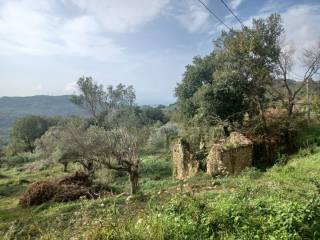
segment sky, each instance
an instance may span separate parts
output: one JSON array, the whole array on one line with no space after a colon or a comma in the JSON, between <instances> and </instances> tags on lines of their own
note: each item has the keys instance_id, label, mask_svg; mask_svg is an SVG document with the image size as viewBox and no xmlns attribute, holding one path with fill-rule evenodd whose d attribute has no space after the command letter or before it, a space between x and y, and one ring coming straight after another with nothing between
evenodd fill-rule
<instances>
[{"instance_id":1,"label":"sky","mask_svg":"<svg viewBox=\"0 0 320 240\"><path fill-rule=\"evenodd\" d=\"M178 82L181 82L185 66L192 62L193 57L199 55L204 56L213 50L212 42L225 28L196 0L0 0L0 96L60 95L77 93L76 82L80 76L92 76L97 83L107 86L121 83L135 86L138 104L168 104L175 101L174 90ZM250 26L252 18L264 18L275 12L282 14L286 43L296 49L296 60L300 59L302 50L313 46L320 38L320 0L224 0L245 24ZM220 0L203 0L226 24L235 29L239 29L240 25L222 4ZM294 71L296 75L301 75L302 69L297 60Z\"/></svg>"}]
</instances>

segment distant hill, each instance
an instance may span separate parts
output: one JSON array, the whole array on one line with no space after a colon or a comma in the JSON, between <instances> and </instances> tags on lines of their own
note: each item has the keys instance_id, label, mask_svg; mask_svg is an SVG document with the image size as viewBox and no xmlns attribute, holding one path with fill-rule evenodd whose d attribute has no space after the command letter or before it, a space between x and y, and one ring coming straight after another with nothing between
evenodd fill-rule
<instances>
[{"instance_id":1,"label":"distant hill","mask_svg":"<svg viewBox=\"0 0 320 240\"><path fill-rule=\"evenodd\" d=\"M320 82L319 80L317 81L311 81L310 84L310 94L319 94L320 90ZM290 89L294 90L298 89L301 85L301 82L299 82L292 80L288 80L288 84L290 88ZM279 89L283 89L285 88L284 84L282 80L278 80L273 83L275 83L275 87ZM303 95L302 96L306 95L306 87L303 87L299 95Z\"/></svg>"},{"instance_id":2,"label":"distant hill","mask_svg":"<svg viewBox=\"0 0 320 240\"><path fill-rule=\"evenodd\" d=\"M57 116L84 116L87 114L84 110L70 102L70 95L54 96L38 95L40 96L22 97L0 97L0 136L6 138L4 139L8 141L10 129L14 123L17 119L27 115Z\"/></svg>"}]
</instances>

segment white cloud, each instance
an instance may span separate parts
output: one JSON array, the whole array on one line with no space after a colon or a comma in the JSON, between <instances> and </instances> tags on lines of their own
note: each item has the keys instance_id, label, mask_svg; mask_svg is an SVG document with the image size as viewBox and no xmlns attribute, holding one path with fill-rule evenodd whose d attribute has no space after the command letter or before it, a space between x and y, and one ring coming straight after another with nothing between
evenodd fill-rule
<instances>
[{"instance_id":1,"label":"white cloud","mask_svg":"<svg viewBox=\"0 0 320 240\"><path fill-rule=\"evenodd\" d=\"M267 0L264 4L263 7L259 10L259 14L263 14L264 13L269 14L275 12L279 12L283 10L288 8L290 6L290 2L288 1L271 0Z\"/></svg>"},{"instance_id":2,"label":"white cloud","mask_svg":"<svg viewBox=\"0 0 320 240\"><path fill-rule=\"evenodd\" d=\"M48 38L49 32L54 30L54 27L57 23L57 19L53 18L49 21L48 6L43 4L36 5L34 1L17 1L13 0L4 4L0 10L0 51L2 55L9 55L17 53L22 53L27 54L32 53L36 55L47 52L47 49L52 49L56 46L49 42L44 42L41 40Z\"/></svg>"},{"instance_id":3,"label":"white cloud","mask_svg":"<svg viewBox=\"0 0 320 240\"><path fill-rule=\"evenodd\" d=\"M230 3L231 8L235 10L236 9L240 6L243 1L244 0L231 0Z\"/></svg>"},{"instance_id":4,"label":"white cloud","mask_svg":"<svg viewBox=\"0 0 320 240\"><path fill-rule=\"evenodd\" d=\"M70 82L65 85L64 91L68 93L74 93L77 89L77 81L72 81L74 82Z\"/></svg>"},{"instance_id":5,"label":"white cloud","mask_svg":"<svg viewBox=\"0 0 320 240\"><path fill-rule=\"evenodd\" d=\"M274 0L269 0L262 8L257 15L251 17L243 23L248 26L252 26L252 18L264 18L268 17L272 13L276 12L280 13L283 21L283 26L285 30L285 46L295 50L293 72L297 75L302 76L304 70L302 61L303 55L304 50L312 47L317 45L320 40L320 25L318 24L320 21L320 5L306 4L295 5L288 7L285 3L281 3L277 4ZM289 77L296 78L293 75Z\"/></svg>"},{"instance_id":6,"label":"white cloud","mask_svg":"<svg viewBox=\"0 0 320 240\"><path fill-rule=\"evenodd\" d=\"M290 7L287 11L282 14L285 30L286 37L289 42L297 49L305 49L311 47L320 41L320 24L319 26L320 18L320 5L316 6L306 5L298 5L296 6Z\"/></svg>"},{"instance_id":7,"label":"white cloud","mask_svg":"<svg viewBox=\"0 0 320 240\"><path fill-rule=\"evenodd\" d=\"M105 58L116 61L123 58L124 54L124 48L120 47L115 44L111 38L104 37L101 29L92 17L88 16L83 16L66 21L64 25L62 25L58 31L59 36L59 40L63 43L63 53L75 56L94 56L99 59L103 59Z\"/></svg>"},{"instance_id":8,"label":"white cloud","mask_svg":"<svg viewBox=\"0 0 320 240\"><path fill-rule=\"evenodd\" d=\"M134 31L138 27L150 21L158 15L164 8L168 4L170 0L122 0L112 1L90 0L71 0L75 5L89 14L95 16L98 20L104 27L108 31L114 32L121 33L129 31Z\"/></svg>"},{"instance_id":9,"label":"white cloud","mask_svg":"<svg viewBox=\"0 0 320 240\"><path fill-rule=\"evenodd\" d=\"M43 90L43 85L40 83L36 85L34 89L35 91L39 91Z\"/></svg>"},{"instance_id":10,"label":"white cloud","mask_svg":"<svg viewBox=\"0 0 320 240\"><path fill-rule=\"evenodd\" d=\"M286 37L287 43L296 48L304 49L309 47L317 43L320 39L320 25L318 24L320 21L320 5L310 4L299 4L288 7L288 3L274 0L269 0L262 8L257 15L249 18L246 22L247 24L251 25L252 18L266 18L271 14L276 12L281 14L282 19Z\"/></svg>"},{"instance_id":11,"label":"white cloud","mask_svg":"<svg viewBox=\"0 0 320 240\"><path fill-rule=\"evenodd\" d=\"M309 5L297 5L291 7L285 12L282 15L285 31L285 35L287 43L291 48L295 49L295 63L294 72L299 75L303 75L304 71L303 64L303 53L305 49L309 49L316 46L320 41L320 24L319 26L320 18L320 5L315 6Z\"/></svg>"},{"instance_id":12,"label":"white cloud","mask_svg":"<svg viewBox=\"0 0 320 240\"><path fill-rule=\"evenodd\" d=\"M114 42L114 38L111 38L109 31L116 32L132 31L137 27L153 19L170 0L99 1L97 0L65 0L61 1L47 0L40 1L34 0L8 0L0 5L0 55L6 56L13 55L51 56L52 55L75 56L91 57L116 62L123 60L125 49ZM81 8L80 14L76 15L68 12L74 12L77 8L71 2ZM58 11L59 7L64 9L64 13Z\"/></svg>"},{"instance_id":13,"label":"white cloud","mask_svg":"<svg viewBox=\"0 0 320 240\"><path fill-rule=\"evenodd\" d=\"M185 28L191 33L204 30L208 28L208 22L209 14L207 10L201 5L196 1L190 0L182 2L184 3L184 4L178 7L180 7L184 6L182 12L178 13L176 16L181 25Z\"/></svg>"}]
</instances>

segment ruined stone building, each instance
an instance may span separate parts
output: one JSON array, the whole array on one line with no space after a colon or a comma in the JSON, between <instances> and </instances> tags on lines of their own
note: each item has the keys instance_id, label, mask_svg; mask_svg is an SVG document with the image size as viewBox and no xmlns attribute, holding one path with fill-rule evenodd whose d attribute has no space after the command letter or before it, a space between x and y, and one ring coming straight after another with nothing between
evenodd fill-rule
<instances>
[{"instance_id":1,"label":"ruined stone building","mask_svg":"<svg viewBox=\"0 0 320 240\"><path fill-rule=\"evenodd\" d=\"M182 140L183 139L178 139L174 145L173 146L172 150L173 168L173 176L177 179L181 180L193 176L198 172L199 164L193 157L193 156L190 152L189 144Z\"/></svg>"},{"instance_id":2,"label":"ruined stone building","mask_svg":"<svg viewBox=\"0 0 320 240\"><path fill-rule=\"evenodd\" d=\"M251 166L252 162L252 151L253 145L251 141L247 138L241 134L237 132L232 132L229 137L219 142L214 144L211 148L207 157L207 173L211 175L211 174L216 173L229 174L236 175L240 173L244 168Z\"/></svg>"},{"instance_id":3,"label":"ruined stone building","mask_svg":"<svg viewBox=\"0 0 320 240\"><path fill-rule=\"evenodd\" d=\"M241 134L237 132L232 132L229 137L216 142L210 146L205 148L207 152L206 163L206 172L211 175L214 174L228 174L235 175L240 173L244 169L252 165L252 150L253 146L252 141ZM193 154L190 151L189 145L180 138L173 146L172 150L173 168L173 176L177 179L185 179L194 175L199 171L199 162L195 159ZM201 144L200 148L204 148Z\"/></svg>"}]
</instances>

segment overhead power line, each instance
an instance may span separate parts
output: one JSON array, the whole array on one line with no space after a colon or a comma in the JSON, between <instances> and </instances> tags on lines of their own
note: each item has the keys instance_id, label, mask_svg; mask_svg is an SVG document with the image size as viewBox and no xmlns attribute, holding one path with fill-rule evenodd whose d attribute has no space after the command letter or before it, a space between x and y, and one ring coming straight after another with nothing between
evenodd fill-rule
<instances>
[{"instance_id":1,"label":"overhead power line","mask_svg":"<svg viewBox=\"0 0 320 240\"><path fill-rule=\"evenodd\" d=\"M289 75L290 75L298 78L302 80L304 79L304 77L295 73L291 71L290 70Z\"/></svg>"},{"instance_id":2,"label":"overhead power line","mask_svg":"<svg viewBox=\"0 0 320 240\"><path fill-rule=\"evenodd\" d=\"M219 17L202 1L201 0L197 0L207 9L207 11L213 15L217 20L227 28L230 30L232 30L232 28L231 28Z\"/></svg>"},{"instance_id":3,"label":"overhead power line","mask_svg":"<svg viewBox=\"0 0 320 240\"><path fill-rule=\"evenodd\" d=\"M226 3L224 0L220 0L221 2L228 10L237 20L240 24L243 29L245 26L241 20L239 18L234 12Z\"/></svg>"}]
</instances>

